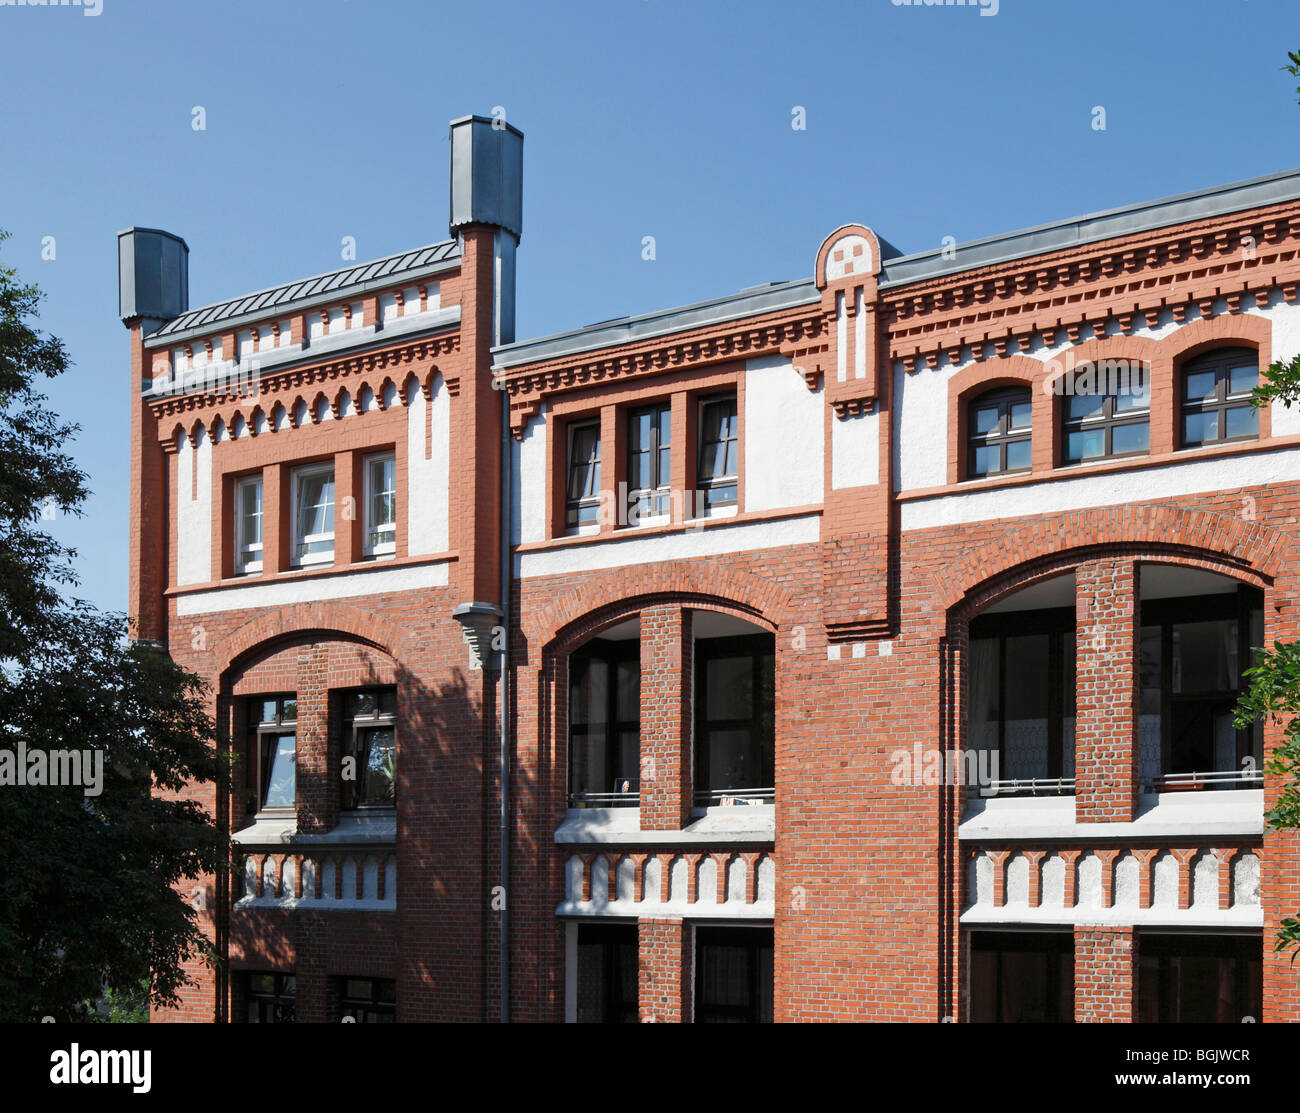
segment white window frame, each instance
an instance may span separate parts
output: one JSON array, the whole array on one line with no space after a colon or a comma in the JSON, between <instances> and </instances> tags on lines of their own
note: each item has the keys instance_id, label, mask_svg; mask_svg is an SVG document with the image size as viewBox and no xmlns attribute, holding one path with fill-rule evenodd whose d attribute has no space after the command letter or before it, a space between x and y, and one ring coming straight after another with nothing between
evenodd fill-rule
<instances>
[{"instance_id":1,"label":"white window frame","mask_svg":"<svg viewBox=\"0 0 1300 1113\"><path fill-rule=\"evenodd\" d=\"M294 468L292 475L292 534L293 556L291 564L296 567L306 567L333 563L335 554L335 531L304 536L300 533L301 527L300 499L303 481L312 476L327 473L330 477L332 490L334 479L334 465L332 461ZM330 542L330 550L298 555L300 545L326 541Z\"/></svg>"},{"instance_id":2,"label":"white window frame","mask_svg":"<svg viewBox=\"0 0 1300 1113\"><path fill-rule=\"evenodd\" d=\"M234 488L234 536L235 540L234 563L234 574L241 575L260 573L263 569L265 514L262 475L244 477L237 481ZM245 536L246 520L243 508L243 492L254 485L257 489L259 536L255 546L256 559L246 559L255 549Z\"/></svg>"},{"instance_id":3,"label":"white window frame","mask_svg":"<svg viewBox=\"0 0 1300 1113\"><path fill-rule=\"evenodd\" d=\"M368 456L363 459L363 484L365 508L363 526L363 555L369 557L387 557L396 555L396 471L395 452L389 451ZM372 466L384 460L393 460L393 483L394 507L392 522L386 524L381 531L374 530L372 522L374 488L373 483ZM373 532L380 532L389 535L389 539L371 545L370 537Z\"/></svg>"}]
</instances>

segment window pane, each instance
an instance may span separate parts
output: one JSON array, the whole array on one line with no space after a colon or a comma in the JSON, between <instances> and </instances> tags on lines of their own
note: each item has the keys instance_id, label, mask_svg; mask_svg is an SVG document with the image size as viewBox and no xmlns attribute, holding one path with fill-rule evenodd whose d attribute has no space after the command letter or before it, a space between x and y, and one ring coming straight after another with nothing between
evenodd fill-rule
<instances>
[{"instance_id":1,"label":"window pane","mask_svg":"<svg viewBox=\"0 0 1300 1113\"><path fill-rule=\"evenodd\" d=\"M1258 436L1258 412L1251 407L1231 407L1226 412L1226 436L1230 438L1237 437Z\"/></svg>"},{"instance_id":2,"label":"window pane","mask_svg":"<svg viewBox=\"0 0 1300 1113\"><path fill-rule=\"evenodd\" d=\"M276 722L278 718L280 704L277 699L269 699L261 701L261 710L259 721L264 723L269 722Z\"/></svg>"},{"instance_id":3,"label":"window pane","mask_svg":"<svg viewBox=\"0 0 1300 1113\"><path fill-rule=\"evenodd\" d=\"M1149 425L1145 422L1114 426L1112 430L1112 452L1117 455L1126 453L1147 451L1149 447Z\"/></svg>"},{"instance_id":4,"label":"window pane","mask_svg":"<svg viewBox=\"0 0 1300 1113\"><path fill-rule=\"evenodd\" d=\"M1010 418L1009 427L1015 429L1030 427L1032 419L1032 404L1028 402L1012 404L1010 408Z\"/></svg>"},{"instance_id":5,"label":"window pane","mask_svg":"<svg viewBox=\"0 0 1300 1113\"><path fill-rule=\"evenodd\" d=\"M1007 463L1007 470L1030 469L1032 459L1032 452L1031 441L1011 441L1006 445Z\"/></svg>"},{"instance_id":6,"label":"window pane","mask_svg":"<svg viewBox=\"0 0 1300 1113\"><path fill-rule=\"evenodd\" d=\"M972 433L981 434L997 431L999 422L999 408L995 406L978 408L974 411L972 422Z\"/></svg>"},{"instance_id":7,"label":"window pane","mask_svg":"<svg viewBox=\"0 0 1300 1113\"><path fill-rule=\"evenodd\" d=\"M1183 445L1196 445L1211 442L1218 439L1217 423L1217 410L1203 413L1183 414Z\"/></svg>"},{"instance_id":8,"label":"window pane","mask_svg":"<svg viewBox=\"0 0 1300 1113\"><path fill-rule=\"evenodd\" d=\"M1229 371L1229 390L1233 393L1241 393L1248 392L1258 385L1258 369L1256 364L1252 364L1234 367Z\"/></svg>"},{"instance_id":9,"label":"window pane","mask_svg":"<svg viewBox=\"0 0 1300 1113\"><path fill-rule=\"evenodd\" d=\"M1141 376L1136 372L1132 372L1128 382L1123 385L1128 389L1121 389L1116 393L1115 408L1117 412L1126 412L1149 409L1150 400L1150 385L1148 380Z\"/></svg>"},{"instance_id":10,"label":"window pane","mask_svg":"<svg viewBox=\"0 0 1300 1113\"><path fill-rule=\"evenodd\" d=\"M1100 429L1075 432L1067 434L1066 454L1067 460L1074 461L1088 460L1099 458L1104 455L1104 431Z\"/></svg>"},{"instance_id":11,"label":"window pane","mask_svg":"<svg viewBox=\"0 0 1300 1113\"><path fill-rule=\"evenodd\" d=\"M1073 420L1102 417L1105 397L1097 392L1078 395L1066 395L1066 415L1068 419Z\"/></svg>"},{"instance_id":12,"label":"window pane","mask_svg":"<svg viewBox=\"0 0 1300 1113\"><path fill-rule=\"evenodd\" d=\"M296 720L296 716L297 704L296 697L287 697L283 700L282 711L282 721L291 722Z\"/></svg>"},{"instance_id":13,"label":"window pane","mask_svg":"<svg viewBox=\"0 0 1300 1113\"><path fill-rule=\"evenodd\" d=\"M1231 691L1237 688L1237 624L1235 620L1225 619L1177 624L1173 628L1173 672L1172 689L1175 694L1185 695Z\"/></svg>"},{"instance_id":14,"label":"window pane","mask_svg":"<svg viewBox=\"0 0 1300 1113\"><path fill-rule=\"evenodd\" d=\"M1047 633L1006 637L1005 648L1006 688L1006 718L1008 722L1026 720L1044 720L1044 730L1047 712L1049 647Z\"/></svg>"},{"instance_id":15,"label":"window pane","mask_svg":"<svg viewBox=\"0 0 1300 1113\"><path fill-rule=\"evenodd\" d=\"M1208 400L1214 398L1216 391L1216 373L1212 370L1190 372L1184 376L1184 398L1189 401L1202 400Z\"/></svg>"},{"instance_id":16,"label":"window pane","mask_svg":"<svg viewBox=\"0 0 1300 1113\"><path fill-rule=\"evenodd\" d=\"M266 743L273 747L264 806L269 807L293 807L296 800L296 740L293 734L274 736Z\"/></svg>"},{"instance_id":17,"label":"window pane","mask_svg":"<svg viewBox=\"0 0 1300 1113\"><path fill-rule=\"evenodd\" d=\"M752 658L748 656L709 660L705 666L705 714L710 720L725 719L749 719L751 712L753 695L752 686Z\"/></svg>"},{"instance_id":18,"label":"window pane","mask_svg":"<svg viewBox=\"0 0 1300 1113\"><path fill-rule=\"evenodd\" d=\"M393 805L395 801L395 770L396 748L394 730L390 727L372 729L366 732L367 759L362 803L374 805Z\"/></svg>"},{"instance_id":19,"label":"window pane","mask_svg":"<svg viewBox=\"0 0 1300 1113\"><path fill-rule=\"evenodd\" d=\"M599 492L600 478L600 435L599 426L587 425L574 430L573 434L569 489L569 499L577 499L595 496Z\"/></svg>"},{"instance_id":20,"label":"window pane","mask_svg":"<svg viewBox=\"0 0 1300 1113\"><path fill-rule=\"evenodd\" d=\"M973 475L985 475L997 472L1000 468L1000 449L995 445L993 446L977 446L974 451L974 457L971 470Z\"/></svg>"},{"instance_id":21,"label":"window pane","mask_svg":"<svg viewBox=\"0 0 1300 1113\"><path fill-rule=\"evenodd\" d=\"M352 716L366 716L373 715L377 707L377 695L371 691L354 693L352 703Z\"/></svg>"},{"instance_id":22,"label":"window pane","mask_svg":"<svg viewBox=\"0 0 1300 1113\"><path fill-rule=\"evenodd\" d=\"M384 689L379 693L380 703L379 711L384 714L396 714L396 693L395 689Z\"/></svg>"}]
</instances>

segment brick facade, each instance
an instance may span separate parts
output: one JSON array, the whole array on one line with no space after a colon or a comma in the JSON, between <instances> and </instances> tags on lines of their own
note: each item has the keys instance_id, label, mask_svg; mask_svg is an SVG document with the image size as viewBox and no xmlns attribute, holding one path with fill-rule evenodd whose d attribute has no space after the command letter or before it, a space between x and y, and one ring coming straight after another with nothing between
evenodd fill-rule
<instances>
[{"instance_id":1,"label":"brick facade","mask_svg":"<svg viewBox=\"0 0 1300 1113\"><path fill-rule=\"evenodd\" d=\"M240 1019L244 972L295 973L299 1020L336 1019L338 976L394 978L399 1020L495 1020L508 982L508 1020L563 1021L591 972L572 969L577 922L636 923L639 1014L660 1023L692 1019L697 928L718 923L772 932L775 1020L969 1020L972 930L1072 933L1074 1019L1130 1022L1137 1014L1141 924L1260 939L1264 1020L1300 1020L1296 974L1269 947L1277 920L1300 909L1296 840L1262 833L1261 812L1225 823L1219 813L1248 792L1149 793L1139 689L1144 599L1167 598L1180 583L1260 592L1265 642L1297 636L1300 426L1265 410L1255 440L1180 449L1178 376L1185 360L1225 345L1254 349L1261 365L1296 352L1300 199L1221 210L995 263L902 277L870 230L851 225L827 237L806 292L611 338L494 345L503 229L467 222L436 276L445 317L403 332L379 311L389 293L427 309L435 287L425 273L362 294L365 327L386 324L354 352L332 349L264 370L256 401L212 390L144 397L145 370L165 345L132 323L132 609L140 630L213 683L213 715L239 752L251 696L297 695L297 821L286 845L246 813L242 781L228 802L192 790L235 831L243 863L201 884L214 895L202 916L229 968L206 970L168 1020ZM1074 614L1073 772L1067 794L995 801L1048 809L1030 823L918 765L957 767L983 745L972 724L981 669L971 624L1035 594ZM698 808L695 660L702 640L741 632L772 638L774 799ZM637 620L640 812L569 807L570 653L595 637L623 638ZM566 533L567 429L584 417L602 429L602 499L613 505L629 471L628 413L650 401L670 407L672 512L665 521L632 527L606 515L589 535ZM1143 359L1152 369L1148 455L1065 467L1063 402L1050 388L1070 359ZM395 688L399 761L391 831L376 836L341 808L342 692ZM1030 390L1032 464L1022 472L973 480L967 472L971 403L999 385ZM702 399L734 391L740 459L735 510L704 520L697 515ZM293 467L321 459L335 462L335 552L329 567L294 567ZM382 563L363 557L363 458L390 449L397 472L396 554ZM232 479L263 476L263 571L237 578L232 569ZM501 674L492 655L508 632L509 876L499 860ZM503 432L512 458L509 599L500 599ZM299 343L314 307L281 309ZM504 612L474 632L466 604ZM1259 247L1247 260L1236 250L1245 234ZM427 470L445 447L446 474Z\"/></svg>"}]
</instances>

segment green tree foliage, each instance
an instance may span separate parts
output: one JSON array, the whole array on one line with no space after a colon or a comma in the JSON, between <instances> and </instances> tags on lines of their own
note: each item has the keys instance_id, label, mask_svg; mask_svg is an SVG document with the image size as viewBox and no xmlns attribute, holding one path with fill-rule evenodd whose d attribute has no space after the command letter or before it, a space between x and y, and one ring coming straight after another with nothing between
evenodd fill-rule
<instances>
[{"instance_id":1,"label":"green tree foliage","mask_svg":"<svg viewBox=\"0 0 1300 1113\"><path fill-rule=\"evenodd\" d=\"M151 643L129 640L126 619L67 596L77 583L72 564L76 554L41 528L56 513L80 514L87 482L66 449L76 429L51 412L38 382L64 373L70 364L63 343L32 328L41 295L34 285L20 283L14 268L0 264L0 1021L95 1019L101 995L120 1002L137 994L142 980L154 1005L175 1003L177 989L189 980L183 965L208 955L208 942L199 930L190 878L219 869L228 845L200 803L152 790L178 791L195 782L226 783L226 763L216 745L203 682ZM79 753L82 784L15 784L18 769L31 773L31 751ZM94 792L95 766L101 768L99 791Z\"/></svg>"}]
</instances>

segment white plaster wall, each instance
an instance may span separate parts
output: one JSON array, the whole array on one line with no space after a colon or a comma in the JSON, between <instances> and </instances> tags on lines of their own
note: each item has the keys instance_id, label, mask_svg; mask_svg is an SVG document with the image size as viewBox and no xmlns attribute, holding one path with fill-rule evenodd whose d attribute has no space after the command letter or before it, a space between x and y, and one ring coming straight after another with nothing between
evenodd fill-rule
<instances>
[{"instance_id":1,"label":"white plaster wall","mask_svg":"<svg viewBox=\"0 0 1300 1113\"><path fill-rule=\"evenodd\" d=\"M408 403L408 436L407 549L411 555L445 552L449 549L450 399L441 375L434 375L431 400L427 402L418 386L412 383ZM430 439L426 441L426 406L433 408L430 417Z\"/></svg>"},{"instance_id":2,"label":"white plaster wall","mask_svg":"<svg viewBox=\"0 0 1300 1113\"><path fill-rule=\"evenodd\" d=\"M832 417L832 487L838 489L873 485L879 482L879 414L872 413L843 418Z\"/></svg>"},{"instance_id":3,"label":"white plaster wall","mask_svg":"<svg viewBox=\"0 0 1300 1113\"><path fill-rule=\"evenodd\" d=\"M546 498L546 484L548 467L548 422L544 406L539 415L526 423L521 440L512 438L512 540L516 544L545 540Z\"/></svg>"},{"instance_id":4,"label":"white plaster wall","mask_svg":"<svg viewBox=\"0 0 1300 1113\"><path fill-rule=\"evenodd\" d=\"M1028 905L1030 864L1028 859L1022 854L1017 854L1011 859L1006 868L1006 879L1005 898L1007 904Z\"/></svg>"},{"instance_id":5,"label":"white plaster wall","mask_svg":"<svg viewBox=\"0 0 1300 1113\"><path fill-rule=\"evenodd\" d=\"M1273 322L1273 360L1289 360L1300 352L1300 306L1276 300L1274 305L1256 312ZM1279 402L1274 402L1271 409L1272 429L1275 436L1300 435L1300 405L1290 409Z\"/></svg>"},{"instance_id":6,"label":"white plaster wall","mask_svg":"<svg viewBox=\"0 0 1300 1113\"><path fill-rule=\"evenodd\" d=\"M211 559L212 535L212 444L205 431L200 428L195 444L185 434L181 434L178 458L177 505L178 546L177 559L177 583L181 585L209 582L212 578ZM197 469L197 488L194 481ZM197 497L190 496L197 489Z\"/></svg>"},{"instance_id":7,"label":"white plaster wall","mask_svg":"<svg viewBox=\"0 0 1300 1113\"><path fill-rule=\"evenodd\" d=\"M745 510L754 511L817 504L823 500L824 446L824 399L822 389L812 392L791 361L778 355L747 361L745 384L744 438Z\"/></svg>"},{"instance_id":8,"label":"white plaster wall","mask_svg":"<svg viewBox=\"0 0 1300 1113\"><path fill-rule=\"evenodd\" d=\"M180 596L177 601L177 613L182 616L221 612L235 609L275 607L383 593L446 586L449 581L449 565L445 560L410 567L385 568L381 565L373 570L322 577L292 578L283 581L197 592Z\"/></svg>"},{"instance_id":9,"label":"white plaster wall","mask_svg":"<svg viewBox=\"0 0 1300 1113\"><path fill-rule=\"evenodd\" d=\"M968 362L955 366L946 363L939 371L929 368L908 374L899 362L894 372L894 419L895 489L903 491L942 486L947 483L947 430L948 381Z\"/></svg>"}]
</instances>

